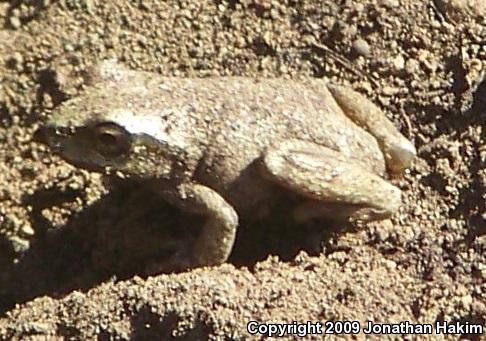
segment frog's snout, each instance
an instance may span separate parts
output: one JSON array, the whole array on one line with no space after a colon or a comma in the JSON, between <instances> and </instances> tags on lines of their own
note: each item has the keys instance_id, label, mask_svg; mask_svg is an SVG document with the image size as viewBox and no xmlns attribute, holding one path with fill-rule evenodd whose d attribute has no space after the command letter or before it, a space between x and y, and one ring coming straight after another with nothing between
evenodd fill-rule
<instances>
[{"instance_id":1,"label":"frog's snout","mask_svg":"<svg viewBox=\"0 0 486 341\"><path fill-rule=\"evenodd\" d=\"M52 138L56 135L56 130L54 127L48 126L42 126L35 131L33 135L33 140L36 142L41 143L47 145L52 148L56 148L55 147L56 144L60 144L53 141L56 139Z\"/></svg>"},{"instance_id":2,"label":"frog's snout","mask_svg":"<svg viewBox=\"0 0 486 341\"><path fill-rule=\"evenodd\" d=\"M34 139L35 141L49 146L54 152L58 152L60 148L61 144L63 140L67 136L67 132L64 132L63 130L53 126L47 125L48 126L43 126L38 129L34 132Z\"/></svg>"},{"instance_id":3,"label":"frog's snout","mask_svg":"<svg viewBox=\"0 0 486 341\"><path fill-rule=\"evenodd\" d=\"M34 133L33 136L33 140L36 142L48 145L48 127L42 126L43 127L39 127Z\"/></svg>"}]
</instances>

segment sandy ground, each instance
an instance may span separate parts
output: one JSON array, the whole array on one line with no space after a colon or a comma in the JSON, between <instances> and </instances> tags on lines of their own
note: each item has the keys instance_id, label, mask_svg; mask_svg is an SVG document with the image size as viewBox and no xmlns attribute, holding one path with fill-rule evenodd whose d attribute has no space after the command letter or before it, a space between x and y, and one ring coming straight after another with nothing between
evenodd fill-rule
<instances>
[{"instance_id":1,"label":"sandy ground","mask_svg":"<svg viewBox=\"0 0 486 341\"><path fill-rule=\"evenodd\" d=\"M14 0L0 2L0 243L0 338L7 340L62 340L243 339L249 336L245 328L251 319L262 323L352 320L380 323L434 323L438 321L486 324L486 2L479 0L256 1L134 1ZM114 56L132 68L170 75L230 75L300 77L322 77L354 87L378 104L418 149L418 158L405 177L392 181L404 191L404 207L390 221L353 228L319 221L311 226L292 226L276 212L266 221L255 224L242 224L230 264L178 274L150 274L152 266L173 251L171 241L186 238L197 224L132 183L106 183L98 175L75 169L51 154L45 146L36 142L36 132L59 102L76 95L82 86L82 72L95 61ZM480 340L480 335L463 335L465 339ZM461 335L440 335L453 341Z\"/></svg>"}]
</instances>

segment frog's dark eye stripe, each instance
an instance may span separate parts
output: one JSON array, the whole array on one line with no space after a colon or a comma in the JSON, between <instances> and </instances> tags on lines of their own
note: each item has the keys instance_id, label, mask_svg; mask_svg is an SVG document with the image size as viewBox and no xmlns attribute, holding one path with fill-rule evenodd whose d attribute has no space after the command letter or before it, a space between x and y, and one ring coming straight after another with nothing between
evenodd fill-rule
<instances>
[{"instance_id":1,"label":"frog's dark eye stripe","mask_svg":"<svg viewBox=\"0 0 486 341\"><path fill-rule=\"evenodd\" d=\"M96 125L91 128L94 146L99 153L106 157L118 157L124 155L129 151L131 143L130 134L123 128L116 124L109 122L104 122Z\"/></svg>"}]
</instances>

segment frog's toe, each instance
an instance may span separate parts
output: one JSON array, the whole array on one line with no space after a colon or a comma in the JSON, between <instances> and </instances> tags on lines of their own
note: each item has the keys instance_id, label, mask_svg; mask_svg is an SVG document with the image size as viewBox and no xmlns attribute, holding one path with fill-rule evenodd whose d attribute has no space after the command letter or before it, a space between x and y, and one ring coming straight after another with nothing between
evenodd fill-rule
<instances>
[{"instance_id":1,"label":"frog's toe","mask_svg":"<svg viewBox=\"0 0 486 341\"><path fill-rule=\"evenodd\" d=\"M395 173L399 173L410 166L417 153L415 148L413 144L407 139L403 138L396 143L389 146L389 151L388 149L389 156L387 159L391 160L389 167L391 172Z\"/></svg>"},{"instance_id":2,"label":"frog's toe","mask_svg":"<svg viewBox=\"0 0 486 341\"><path fill-rule=\"evenodd\" d=\"M375 137L378 143L385 154L385 158L388 169L394 173L399 173L409 166L416 153L415 149L411 142L407 140L386 116L375 104L359 93L351 89L345 87L329 84L328 88L344 113L354 122Z\"/></svg>"}]
</instances>

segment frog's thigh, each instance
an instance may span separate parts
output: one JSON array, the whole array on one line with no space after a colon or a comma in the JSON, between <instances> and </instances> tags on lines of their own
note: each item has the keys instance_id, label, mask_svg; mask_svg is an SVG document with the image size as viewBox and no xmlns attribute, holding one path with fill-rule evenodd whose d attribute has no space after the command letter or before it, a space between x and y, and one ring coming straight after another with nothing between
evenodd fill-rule
<instances>
[{"instance_id":1,"label":"frog's thigh","mask_svg":"<svg viewBox=\"0 0 486 341\"><path fill-rule=\"evenodd\" d=\"M374 136L378 142L384 154L387 166L391 172L398 173L409 167L416 154L416 150L412 143L405 138L393 124L378 107L364 96L357 92L349 88L331 84L327 86L337 103L347 116L357 124Z\"/></svg>"},{"instance_id":2,"label":"frog's thigh","mask_svg":"<svg viewBox=\"0 0 486 341\"><path fill-rule=\"evenodd\" d=\"M221 264L225 262L229 256L235 240L238 221L237 213L229 203L215 191L208 187L198 184L189 183L180 185L176 190L163 191L161 194L164 198L182 210L189 213L206 216L207 219L199 236L195 243L192 260L190 266L208 266Z\"/></svg>"},{"instance_id":3,"label":"frog's thigh","mask_svg":"<svg viewBox=\"0 0 486 341\"><path fill-rule=\"evenodd\" d=\"M298 140L289 140L282 143L267 151L263 159L263 174L271 180L309 199L296 208L295 215L298 220L304 220L317 216L322 216L339 219L348 218L354 220L370 220L386 218L398 210L401 203L401 191L377 175L364 168L361 164L329 148L309 142Z\"/></svg>"}]
</instances>

